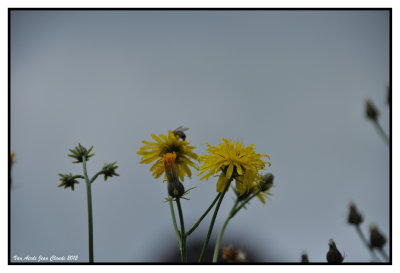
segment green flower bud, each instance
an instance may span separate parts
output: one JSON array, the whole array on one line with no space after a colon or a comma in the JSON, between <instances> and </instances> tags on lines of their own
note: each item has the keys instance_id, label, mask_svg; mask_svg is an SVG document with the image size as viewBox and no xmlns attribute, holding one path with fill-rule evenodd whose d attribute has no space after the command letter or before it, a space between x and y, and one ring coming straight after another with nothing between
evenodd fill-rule
<instances>
[{"instance_id":1,"label":"green flower bud","mask_svg":"<svg viewBox=\"0 0 400 273\"><path fill-rule=\"evenodd\" d=\"M104 163L104 165L102 169L101 173L104 174L104 180L106 181L108 177L116 176L120 176L114 171L119 167L115 165L118 162L114 162L109 164Z\"/></svg>"},{"instance_id":2,"label":"green flower bud","mask_svg":"<svg viewBox=\"0 0 400 273\"><path fill-rule=\"evenodd\" d=\"M349 212L348 219L348 223L354 225L358 226L359 224L363 222L363 218L361 214L358 211L354 203L351 203L349 206Z\"/></svg>"},{"instance_id":3,"label":"green flower bud","mask_svg":"<svg viewBox=\"0 0 400 273\"><path fill-rule=\"evenodd\" d=\"M264 192L268 190L272 187L274 178L274 175L271 173L267 173L262 176L262 182L259 183L260 190Z\"/></svg>"},{"instance_id":4,"label":"green flower bud","mask_svg":"<svg viewBox=\"0 0 400 273\"><path fill-rule=\"evenodd\" d=\"M69 151L73 154L68 155L68 156L76 159L77 160L72 162L75 163L79 163L83 162L83 157L85 157L85 160L88 161L90 157L94 156L96 154L90 154L93 148L93 146L88 150L79 143L78 142L78 146L77 146L73 149L69 149Z\"/></svg>"},{"instance_id":5,"label":"green flower bud","mask_svg":"<svg viewBox=\"0 0 400 273\"><path fill-rule=\"evenodd\" d=\"M372 119L370 120L376 121L378 116L379 116L379 112L372 102L371 100L367 99L366 102L366 114L367 118Z\"/></svg>"},{"instance_id":6,"label":"green flower bud","mask_svg":"<svg viewBox=\"0 0 400 273\"><path fill-rule=\"evenodd\" d=\"M370 228L370 244L372 248L375 248L382 249L386 242L386 239L384 235L380 232L376 226L372 225Z\"/></svg>"},{"instance_id":7,"label":"green flower bud","mask_svg":"<svg viewBox=\"0 0 400 273\"><path fill-rule=\"evenodd\" d=\"M176 181L172 183L171 182L167 182L168 188L168 194L172 197L176 198L180 198L185 192L185 191L184 187L182 183L178 181Z\"/></svg>"},{"instance_id":8,"label":"green flower bud","mask_svg":"<svg viewBox=\"0 0 400 273\"><path fill-rule=\"evenodd\" d=\"M337 248L335 243L332 238L331 240L330 238L329 245L329 250L326 255L326 256L328 263L342 263L344 259L343 255L341 254Z\"/></svg>"},{"instance_id":9,"label":"green flower bud","mask_svg":"<svg viewBox=\"0 0 400 273\"><path fill-rule=\"evenodd\" d=\"M63 187L64 185L64 189L68 188L69 186L74 192L74 188L75 184L79 184L79 182L75 179L78 178L83 178L83 176L81 175L75 175L75 176L71 173L69 174L59 174L61 183L58 187Z\"/></svg>"}]
</instances>

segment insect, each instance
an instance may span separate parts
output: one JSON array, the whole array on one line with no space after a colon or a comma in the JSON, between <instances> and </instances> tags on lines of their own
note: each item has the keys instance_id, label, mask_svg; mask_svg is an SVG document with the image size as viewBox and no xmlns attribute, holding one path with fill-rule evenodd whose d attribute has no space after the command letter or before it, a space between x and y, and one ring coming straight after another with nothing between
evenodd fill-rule
<instances>
[{"instance_id":1,"label":"insect","mask_svg":"<svg viewBox=\"0 0 400 273\"><path fill-rule=\"evenodd\" d=\"M173 133L177 136L181 138L183 140L187 139L186 138L186 136L184 132L185 131L186 131L190 128L184 128L181 126L180 126L174 130Z\"/></svg>"}]
</instances>

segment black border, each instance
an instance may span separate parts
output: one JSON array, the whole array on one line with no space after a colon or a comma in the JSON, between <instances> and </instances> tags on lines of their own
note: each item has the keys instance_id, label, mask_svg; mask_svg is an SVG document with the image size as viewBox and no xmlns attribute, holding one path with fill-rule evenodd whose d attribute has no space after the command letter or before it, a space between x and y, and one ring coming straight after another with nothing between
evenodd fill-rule
<instances>
[{"instance_id":1,"label":"black border","mask_svg":"<svg viewBox=\"0 0 400 273\"><path fill-rule=\"evenodd\" d=\"M368 10L375 10L373 11L384 10L389 11L389 78L390 98L392 98L392 7L384 8L242 8L238 7L230 8L206 8L202 7L194 8L185 8L180 8L8 8L8 153L7 158L8 162L8 182L11 179L11 166L9 157L11 153L11 132L10 117L11 95L11 31L11 11L25 11L29 10L46 11L60 10L71 11L99 11L103 10L112 11L116 10L121 11L131 10L162 11L166 10L183 11L187 10L196 11L208 10L227 11L265 10L284 11L288 10L303 11L332 11L357 10L361 11ZM151 263L133 262L120 263L110 262L95 262L91 264L89 262L67 263L56 262L52 263L36 262L37 263L27 262L12 262L11 259L10 219L10 209L11 187L9 182L8 185L8 265L182 265L181 263L159 263L155 262ZM389 231L390 235L389 241L390 245L389 261L380 263L366 263L357 262L343 263L338 265L392 265L392 253L393 249L392 232L392 142L392 99L389 108L390 147L389 156L389 175L390 179L389 184L389 209L390 215L389 219L390 225ZM306 264L299 262L290 262L238 263L229 263L231 264L205 262L207 263L188 263L184 265L333 265L328 263L318 262L311 262Z\"/></svg>"}]
</instances>

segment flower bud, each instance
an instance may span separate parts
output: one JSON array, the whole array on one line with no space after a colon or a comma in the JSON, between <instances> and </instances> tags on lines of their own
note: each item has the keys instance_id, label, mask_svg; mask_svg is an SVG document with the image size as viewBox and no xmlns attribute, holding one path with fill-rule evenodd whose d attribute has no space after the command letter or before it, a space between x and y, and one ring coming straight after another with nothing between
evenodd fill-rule
<instances>
[{"instance_id":1,"label":"flower bud","mask_svg":"<svg viewBox=\"0 0 400 273\"><path fill-rule=\"evenodd\" d=\"M184 193L185 192L183 184L179 181L179 179L177 167L175 163L176 156L175 152L171 153L168 153L164 155L163 159L164 167L167 178L168 190L168 194L172 197L177 198L181 197Z\"/></svg>"},{"instance_id":2,"label":"flower bud","mask_svg":"<svg viewBox=\"0 0 400 273\"><path fill-rule=\"evenodd\" d=\"M354 225L358 226L359 224L363 222L363 218L361 214L358 211L354 203L351 203L349 206L349 212L348 219L348 223Z\"/></svg>"},{"instance_id":3,"label":"flower bud","mask_svg":"<svg viewBox=\"0 0 400 273\"><path fill-rule=\"evenodd\" d=\"M182 183L178 181L177 183L172 183L168 182L168 194L172 197L177 198L181 197L184 193L185 192L184 187Z\"/></svg>"},{"instance_id":4,"label":"flower bud","mask_svg":"<svg viewBox=\"0 0 400 273\"><path fill-rule=\"evenodd\" d=\"M337 248L335 243L332 238L331 240L330 238L329 245L329 250L326 255L326 256L328 263L342 263L344 259L343 255L341 254Z\"/></svg>"},{"instance_id":5,"label":"flower bud","mask_svg":"<svg viewBox=\"0 0 400 273\"><path fill-rule=\"evenodd\" d=\"M104 165L102 169L101 173L104 174L104 180L106 181L108 177L116 176L120 176L114 171L119 167L115 165L118 162L114 162L109 164L104 163Z\"/></svg>"},{"instance_id":6,"label":"flower bud","mask_svg":"<svg viewBox=\"0 0 400 273\"><path fill-rule=\"evenodd\" d=\"M260 190L264 192L268 190L272 187L274 178L274 175L271 173L267 173L262 176L262 180L259 184Z\"/></svg>"},{"instance_id":7,"label":"flower bud","mask_svg":"<svg viewBox=\"0 0 400 273\"><path fill-rule=\"evenodd\" d=\"M367 118L372 119L370 120L376 121L379 114L379 113L377 109L374 105L371 100L367 99L366 102L366 114Z\"/></svg>"},{"instance_id":8,"label":"flower bud","mask_svg":"<svg viewBox=\"0 0 400 273\"><path fill-rule=\"evenodd\" d=\"M377 227L373 225L373 226L370 227L370 242L371 248L375 248L382 249L386 242L386 239L384 235L379 231Z\"/></svg>"},{"instance_id":9,"label":"flower bud","mask_svg":"<svg viewBox=\"0 0 400 273\"><path fill-rule=\"evenodd\" d=\"M301 263L309 263L309 261L308 256L306 252L303 252L301 256Z\"/></svg>"},{"instance_id":10,"label":"flower bud","mask_svg":"<svg viewBox=\"0 0 400 273\"><path fill-rule=\"evenodd\" d=\"M75 176L71 173L69 174L59 174L60 178L61 176L60 180L62 183L57 187L63 187L64 185L64 189L68 188L69 186L74 192L74 188L75 184L79 184L79 182L75 179L78 178L82 178L82 176L80 175L75 175Z\"/></svg>"},{"instance_id":11,"label":"flower bud","mask_svg":"<svg viewBox=\"0 0 400 273\"><path fill-rule=\"evenodd\" d=\"M85 161L88 161L90 157L94 156L96 154L90 154L93 148L93 146L88 150L79 143L78 142L78 146L77 146L73 149L69 149L69 151L73 154L68 155L68 156L76 159L77 160L72 162L75 163L79 163L83 162L83 157L85 157Z\"/></svg>"}]
</instances>

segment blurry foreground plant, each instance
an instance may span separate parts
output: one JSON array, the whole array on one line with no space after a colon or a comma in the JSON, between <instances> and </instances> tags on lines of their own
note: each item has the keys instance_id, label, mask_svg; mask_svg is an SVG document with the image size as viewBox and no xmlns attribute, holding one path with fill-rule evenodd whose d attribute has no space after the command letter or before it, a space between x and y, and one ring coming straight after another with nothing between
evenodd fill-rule
<instances>
[{"instance_id":1,"label":"blurry foreground plant","mask_svg":"<svg viewBox=\"0 0 400 273\"><path fill-rule=\"evenodd\" d=\"M355 204L354 203L350 203L349 207L348 222L349 224L354 226L355 227L357 232L364 244L370 252L373 258L376 262L380 262L380 260L376 255L374 252L372 247L367 240L362 231L360 227L361 223L363 222L363 218L361 214L357 209Z\"/></svg>"},{"instance_id":2,"label":"blurry foreground plant","mask_svg":"<svg viewBox=\"0 0 400 273\"><path fill-rule=\"evenodd\" d=\"M307 253L304 251L301 256L301 263L309 263L309 261Z\"/></svg>"},{"instance_id":3,"label":"blurry foreground plant","mask_svg":"<svg viewBox=\"0 0 400 273\"><path fill-rule=\"evenodd\" d=\"M87 197L88 217L89 248L89 262L92 263L94 262L93 245L93 225L92 206L91 185L94 181L99 175L104 175L104 180L106 181L108 177L119 176L115 171L118 167L115 162L108 164L105 163L102 169L98 172L90 179L89 178L87 172L86 163L90 157L96 155L91 153L93 146L88 150L79 143L74 149L70 149L71 154L67 156L74 158L77 161L73 161L73 163L82 163L83 170L83 174L73 175L72 173L68 174L59 174L61 183L57 187L71 188L73 192L75 188L75 185L80 183L77 179L84 179L86 184Z\"/></svg>"},{"instance_id":4,"label":"blurry foreground plant","mask_svg":"<svg viewBox=\"0 0 400 273\"><path fill-rule=\"evenodd\" d=\"M342 263L344 259L344 257L337 248L335 243L332 238L331 240L330 238L329 245L329 249L326 255L327 261L329 263L337 264L338 263Z\"/></svg>"},{"instance_id":5,"label":"blurry foreground plant","mask_svg":"<svg viewBox=\"0 0 400 273\"><path fill-rule=\"evenodd\" d=\"M379 133L387 144L389 145L390 140L389 139L389 138L382 128L378 120L379 115L379 111L378 110L370 99L367 99L365 105L365 109L366 117L373 122L375 126ZM387 102L390 106L390 93L388 90L388 95Z\"/></svg>"},{"instance_id":6,"label":"blurry foreground plant","mask_svg":"<svg viewBox=\"0 0 400 273\"><path fill-rule=\"evenodd\" d=\"M376 249L379 251L386 261L389 261L390 258L389 257L383 249L383 248L386 243L386 239L384 235L379 231L377 226L373 225L370 228L370 245L372 249Z\"/></svg>"},{"instance_id":7,"label":"blurry foreground plant","mask_svg":"<svg viewBox=\"0 0 400 273\"><path fill-rule=\"evenodd\" d=\"M235 250L232 246L231 244L230 246L223 248L222 249L222 259L228 262L233 263L241 263L248 262L247 254L242 250L240 249Z\"/></svg>"}]
</instances>

